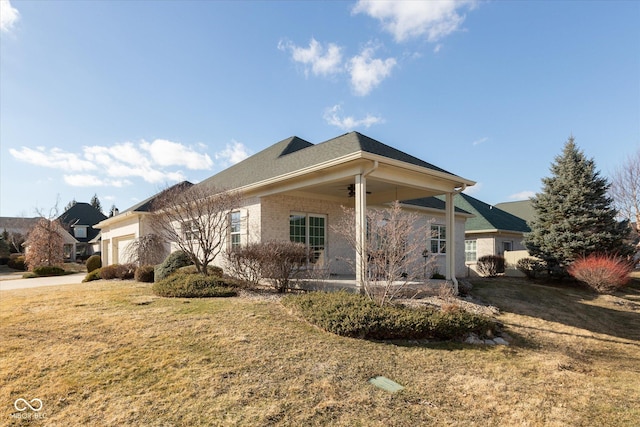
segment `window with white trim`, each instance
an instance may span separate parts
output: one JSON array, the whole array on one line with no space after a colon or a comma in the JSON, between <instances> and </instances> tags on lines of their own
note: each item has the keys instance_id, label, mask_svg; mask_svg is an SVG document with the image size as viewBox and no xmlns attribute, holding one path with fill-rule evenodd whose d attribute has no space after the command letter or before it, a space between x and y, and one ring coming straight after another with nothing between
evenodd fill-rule
<instances>
[{"instance_id":1,"label":"window with white trim","mask_svg":"<svg viewBox=\"0 0 640 427\"><path fill-rule=\"evenodd\" d=\"M290 240L294 242L299 242L304 244L310 249L310 263L324 263L325 259L326 243L326 215L299 213L292 213L289 218L290 226Z\"/></svg>"},{"instance_id":2,"label":"window with white trim","mask_svg":"<svg viewBox=\"0 0 640 427\"><path fill-rule=\"evenodd\" d=\"M512 247L513 247L512 241L503 241L503 253L507 251L512 251Z\"/></svg>"},{"instance_id":3,"label":"window with white trim","mask_svg":"<svg viewBox=\"0 0 640 427\"><path fill-rule=\"evenodd\" d=\"M230 248L233 250L239 248L241 245L241 213L238 211L234 212L231 212L230 217Z\"/></svg>"},{"instance_id":4,"label":"window with white trim","mask_svg":"<svg viewBox=\"0 0 640 427\"><path fill-rule=\"evenodd\" d=\"M184 236L186 240L195 240L199 238L200 232L195 221L185 221L182 225L182 231Z\"/></svg>"},{"instance_id":5,"label":"window with white trim","mask_svg":"<svg viewBox=\"0 0 640 427\"><path fill-rule=\"evenodd\" d=\"M477 241L475 240L465 240L465 262L476 262L477 260Z\"/></svg>"},{"instance_id":6,"label":"window with white trim","mask_svg":"<svg viewBox=\"0 0 640 427\"><path fill-rule=\"evenodd\" d=\"M74 237L79 238L86 238L87 236L87 226L75 226L74 229Z\"/></svg>"},{"instance_id":7,"label":"window with white trim","mask_svg":"<svg viewBox=\"0 0 640 427\"><path fill-rule=\"evenodd\" d=\"M446 253L446 226L442 225L431 225L431 233L430 242L431 252L435 254L442 254Z\"/></svg>"}]
</instances>

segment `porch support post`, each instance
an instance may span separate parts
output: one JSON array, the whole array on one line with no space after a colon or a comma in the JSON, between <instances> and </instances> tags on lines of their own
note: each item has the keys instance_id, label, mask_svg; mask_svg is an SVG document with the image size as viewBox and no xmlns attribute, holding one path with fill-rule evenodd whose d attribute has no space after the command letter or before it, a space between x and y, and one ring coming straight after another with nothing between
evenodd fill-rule
<instances>
[{"instance_id":1,"label":"porch support post","mask_svg":"<svg viewBox=\"0 0 640 427\"><path fill-rule=\"evenodd\" d=\"M367 266L366 251L366 178L361 174L355 176L355 222L356 244L356 252L355 256L356 266L356 285L360 292L364 293L364 285L366 277Z\"/></svg>"},{"instance_id":2,"label":"porch support post","mask_svg":"<svg viewBox=\"0 0 640 427\"><path fill-rule=\"evenodd\" d=\"M458 292L458 283L455 274L456 267L455 256L456 251L455 244L455 221L454 193L448 192L450 193L446 193L445 213L446 233L446 252L445 256L446 264L446 280L452 282L456 295Z\"/></svg>"}]
</instances>

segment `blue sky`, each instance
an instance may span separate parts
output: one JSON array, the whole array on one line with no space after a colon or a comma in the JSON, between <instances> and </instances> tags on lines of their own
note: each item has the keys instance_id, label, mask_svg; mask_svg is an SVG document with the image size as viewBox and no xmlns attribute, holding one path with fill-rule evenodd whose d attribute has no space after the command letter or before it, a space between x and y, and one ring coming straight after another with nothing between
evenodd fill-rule
<instances>
[{"instance_id":1,"label":"blue sky","mask_svg":"<svg viewBox=\"0 0 640 427\"><path fill-rule=\"evenodd\" d=\"M467 192L489 204L523 199L540 190L540 179L549 175L549 166L570 135L606 176L640 146L640 1L463 1L455 2L279 1L0 1L0 216L34 216L36 208L46 212L57 203L61 210L71 199L87 202L96 193L106 211L114 203L121 211L184 178L195 183L293 134L316 144L353 129L478 183Z\"/></svg>"}]
</instances>

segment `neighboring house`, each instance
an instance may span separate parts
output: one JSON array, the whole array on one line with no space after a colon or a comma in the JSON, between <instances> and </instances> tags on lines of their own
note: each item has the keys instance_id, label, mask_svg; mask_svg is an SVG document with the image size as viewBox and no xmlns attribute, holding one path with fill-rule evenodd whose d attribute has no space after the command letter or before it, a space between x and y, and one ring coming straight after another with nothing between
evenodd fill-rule
<instances>
[{"instance_id":1,"label":"neighboring house","mask_svg":"<svg viewBox=\"0 0 640 427\"><path fill-rule=\"evenodd\" d=\"M504 210L486 203L466 194L462 193L454 198L455 206L473 215L465 224L465 262L469 269L469 274L475 274L477 261L480 257L488 255L496 255L505 256L506 252L522 251L527 249L523 243L524 233L531 231L525 220Z\"/></svg>"},{"instance_id":2,"label":"neighboring house","mask_svg":"<svg viewBox=\"0 0 640 427\"><path fill-rule=\"evenodd\" d=\"M509 202L504 202L496 204L495 207L496 207L511 214L523 219L527 224L531 223L535 217L535 212L533 209L532 204L530 199L525 200Z\"/></svg>"},{"instance_id":3,"label":"neighboring house","mask_svg":"<svg viewBox=\"0 0 640 427\"><path fill-rule=\"evenodd\" d=\"M396 200L413 201L439 195L445 195L437 207L405 203L406 208L421 212L426 221L433 219L438 234L434 236L424 236L425 249L435 248L440 269L450 281L465 273L464 254L464 223L469 215L454 211L453 196L474 182L449 172L357 132L351 132L315 145L295 136L279 142L196 185L215 191L223 190L239 190L243 196L243 202L237 211L231 213L232 235L228 236L227 245L276 240L291 240L305 242L314 253L313 262L335 275L353 274L344 258L356 258L356 283L361 284L365 278L364 261L348 245L346 240L333 227L344 216L343 205L355 209L354 235L360 244L364 244L367 205L381 207ZM99 224L103 231L103 249L106 236L123 235L115 228L126 227L125 221L119 226L117 219L120 215ZM103 250L103 265L115 262L114 252L120 252L111 241L111 253ZM151 232L138 226L139 233Z\"/></svg>"},{"instance_id":4,"label":"neighboring house","mask_svg":"<svg viewBox=\"0 0 640 427\"><path fill-rule=\"evenodd\" d=\"M154 202L163 192L161 192L133 206L123 212L117 214L102 221L94 227L101 229L102 261L103 265L118 264L128 263L130 260L127 251L127 247L137 238L153 233L148 220L149 215ZM188 181L184 181L169 188L182 187L187 188L194 185Z\"/></svg>"},{"instance_id":5,"label":"neighboring house","mask_svg":"<svg viewBox=\"0 0 640 427\"><path fill-rule=\"evenodd\" d=\"M99 239L99 229L93 227L97 224L107 218L104 214L90 204L89 203L77 202L57 218L62 225L74 239L72 241L65 237L65 258L74 261L77 259L85 259L94 253L100 250Z\"/></svg>"},{"instance_id":6,"label":"neighboring house","mask_svg":"<svg viewBox=\"0 0 640 427\"><path fill-rule=\"evenodd\" d=\"M9 239L7 243L11 246L20 246L18 247L12 247L11 251L23 252L24 248L20 247L23 240L25 240L31 229L33 228L40 218L38 217L31 218L17 217L0 217L0 233L7 232Z\"/></svg>"}]
</instances>

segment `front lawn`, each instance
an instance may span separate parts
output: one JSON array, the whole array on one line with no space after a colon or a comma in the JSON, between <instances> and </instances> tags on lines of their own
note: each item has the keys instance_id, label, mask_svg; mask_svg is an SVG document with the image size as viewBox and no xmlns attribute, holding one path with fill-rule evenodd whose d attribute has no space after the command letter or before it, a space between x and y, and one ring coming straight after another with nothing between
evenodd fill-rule
<instances>
[{"instance_id":1,"label":"front lawn","mask_svg":"<svg viewBox=\"0 0 640 427\"><path fill-rule=\"evenodd\" d=\"M621 426L640 425L640 286L635 285L624 294L603 296L572 288L530 284L517 279L477 280L473 292L503 311L498 319L514 339L512 346L476 346L447 342L376 342L336 336L304 322L278 301L236 297L220 299L167 299L154 296L150 285L131 281L97 281L81 284L0 292L0 385L0 424L21 425L14 404L17 399L42 399L41 425L124 425L139 426L279 425L384 426L434 425ZM375 387L367 380L382 375L405 387L395 394Z\"/></svg>"}]
</instances>

